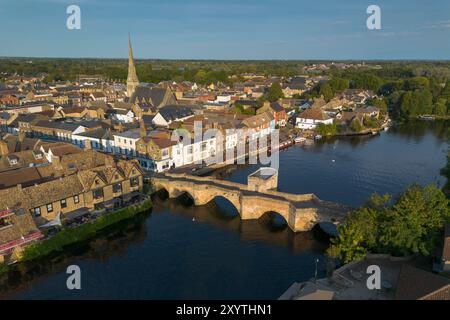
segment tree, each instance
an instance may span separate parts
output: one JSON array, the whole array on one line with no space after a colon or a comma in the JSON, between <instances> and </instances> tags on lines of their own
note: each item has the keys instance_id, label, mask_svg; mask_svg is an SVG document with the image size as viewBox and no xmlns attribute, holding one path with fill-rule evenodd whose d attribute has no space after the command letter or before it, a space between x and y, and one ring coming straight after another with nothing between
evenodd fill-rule
<instances>
[{"instance_id":1,"label":"tree","mask_svg":"<svg viewBox=\"0 0 450 320\"><path fill-rule=\"evenodd\" d=\"M388 109L387 104L385 100L380 98L374 98L368 101L369 106L370 105L372 105L380 109L380 113L383 115L386 115L388 111Z\"/></svg>"},{"instance_id":2,"label":"tree","mask_svg":"<svg viewBox=\"0 0 450 320\"><path fill-rule=\"evenodd\" d=\"M201 69L199 70L198 70L194 77L195 81L201 84L205 84L207 79L207 75L205 71Z\"/></svg>"},{"instance_id":3,"label":"tree","mask_svg":"<svg viewBox=\"0 0 450 320\"><path fill-rule=\"evenodd\" d=\"M274 82L269 89L267 97L270 102L274 102L279 100L279 99L284 97L283 92L281 86L278 82Z\"/></svg>"},{"instance_id":4,"label":"tree","mask_svg":"<svg viewBox=\"0 0 450 320\"><path fill-rule=\"evenodd\" d=\"M337 132L337 127L335 123L331 124L329 124L319 123L316 128L316 133L323 136L332 136L336 134Z\"/></svg>"},{"instance_id":5,"label":"tree","mask_svg":"<svg viewBox=\"0 0 450 320\"><path fill-rule=\"evenodd\" d=\"M367 116L365 116L363 122L364 122L364 126L368 128L376 128L380 127L380 124L377 119L372 118Z\"/></svg>"},{"instance_id":6,"label":"tree","mask_svg":"<svg viewBox=\"0 0 450 320\"><path fill-rule=\"evenodd\" d=\"M411 91L429 89L430 85L430 82L428 78L424 77L413 77L415 78L411 78L404 81L403 88L404 90Z\"/></svg>"},{"instance_id":7,"label":"tree","mask_svg":"<svg viewBox=\"0 0 450 320\"><path fill-rule=\"evenodd\" d=\"M332 240L332 244L327 253L331 257L340 259L344 264L361 258L368 252L382 253L403 256L414 254L430 255L441 243L444 227L450 220L449 202L444 193L434 185L424 187L417 185L412 185L406 189L394 203L389 195L379 196L374 194L365 205L349 213L344 224L338 227L338 237Z\"/></svg>"},{"instance_id":8,"label":"tree","mask_svg":"<svg viewBox=\"0 0 450 320\"><path fill-rule=\"evenodd\" d=\"M349 80L347 79L335 77L328 82L330 86L334 92L343 91L347 89L349 89Z\"/></svg>"},{"instance_id":9,"label":"tree","mask_svg":"<svg viewBox=\"0 0 450 320\"><path fill-rule=\"evenodd\" d=\"M349 127L352 131L357 132L363 131L364 127L359 120L355 118L356 119L353 119Z\"/></svg>"},{"instance_id":10,"label":"tree","mask_svg":"<svg viewBox=\"0 0 450 320\"><path fill-rule=\"evenodd\" d=\"M331 87L328 83L325 83L321 85L319 91L319 95L323 96L326 101L327 102L328 102L334 97L334 93Z\"/></svg>"},{"instance_id":11,"label":"tree","mask_svg":"<svg viewBox=\"0 0 450 320\"><path fill-rule=\"evenodd\" d=\"M380 241L384 247L388 248L390 252L399 255L407 255L419 253L423 255L428 256L439 243L444 224L448 222L450 217L450 213L448 207L448 201L443 192L434 185L423 187L416 185L411 185L400 197L395 205L385 211L384 218L380 226L381 232Z\"/></svg>"},{"instance_id":12,"label":"tree","mask_svg":"<svg viewBox=\"0 0 450 320\"><path fill-rule=\"evenodd\" d=\"M447 103L446 99L440 97L435 105L433 113L436 115L440 116L444 116L447 115Z\"/></svg>"}]
</instances>

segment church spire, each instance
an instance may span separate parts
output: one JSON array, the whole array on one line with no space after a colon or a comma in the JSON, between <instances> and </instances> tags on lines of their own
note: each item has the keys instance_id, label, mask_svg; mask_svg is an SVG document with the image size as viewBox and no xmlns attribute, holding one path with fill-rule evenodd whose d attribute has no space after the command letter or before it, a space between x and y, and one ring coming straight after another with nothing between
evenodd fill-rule
<instances>
[{"instance_id":1,"label":"church spire","mask_svg":"<svg viewBox=\"0 0 450 320\"><path fill-rule=\"evenodd\" d=\"M130 99L133 94L136 88L139 84L139 82L134 64L133 57L133 53L132 49L131 38L129 34L129 55L128 68L127 89L127 95Z\"/></svg>"}]
</instances>

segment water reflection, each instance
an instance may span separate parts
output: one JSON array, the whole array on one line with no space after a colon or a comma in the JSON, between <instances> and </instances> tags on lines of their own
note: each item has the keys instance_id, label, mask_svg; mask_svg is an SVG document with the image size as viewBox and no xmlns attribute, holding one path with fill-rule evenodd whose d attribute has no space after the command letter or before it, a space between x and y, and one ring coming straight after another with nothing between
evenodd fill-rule
<instances>
[{"instance_id":1,"label":"water reflection","mask_svg":"<svg viewBox=\"0 0 450 320\"><path fill-rule=\"evenodd\" d=\"M153 198L154 204L154 214L165 212L170 212L177 215L180 215L196 223L208 224L238 234L241 241L250 241L248 242L260 241L268 244L287 247L291 252L295 254L306 251L318 251L322 252L326 249L327 244L323 242L319 242L315 239L313 231L309 232L294 233L286 224L284 218L276 214L269 212L257 220L241 220L239 215L233 205L223 198L216 199L203 206L193 206L189 198L182 196L175 199L167 199L163 195L159 194Z\"/></svg>"},{"instance_id":2,"label":"water reflection","mask_svg":"<svg viewBox=\"0 0 450 320\"><path fill-rule=\"evenodd\" d=\"M38 261L16 264L9 274L0 278L0 299L9 298L35 284L45 280L49 274L65 273L67 267L79 260L107 262L112 256L120 257L125 255L131 245L144 242L146 234L145 221L151 213L147 212L126 221L121 222L112 227L106 229L97 235L96 239L67 248L64 252L52 257L47 257L40 261Z\"/></svg>"}]
</instances>

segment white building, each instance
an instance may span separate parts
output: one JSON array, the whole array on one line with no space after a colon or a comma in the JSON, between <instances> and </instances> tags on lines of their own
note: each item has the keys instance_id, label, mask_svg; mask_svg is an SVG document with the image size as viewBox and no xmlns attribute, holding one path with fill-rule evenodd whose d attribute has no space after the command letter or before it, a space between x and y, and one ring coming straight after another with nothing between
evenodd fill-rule
<instances>
[{"instance_id":1,"label":"white building","mask_svg":"<svg viewBox=\"0 0 450 320\"><path fill-rule=\"evenodd\" d=\"M98 129L92 130L72 135L72 142L82 148L86 146L86 141L89 141L92 149L113 153L115 150L114 136L112 132L107 129L100 128Z\"/></svg>"},{"instance_id":2,"label":"white building","mask_svg":"<svg viewBox=\"0 0 450 320\"><path fill-rule=\"evenodd\" d=\"M126 123L132 123L135 119L135 115L133 111L131 110L126 110L118 109L113 111L115 112L113 113L111 113L111 118L119 122Z\"/></svg>"},{"instance_id":3,"label":"white building","mask_svg":"<svg viewBox=\"0 0 450 320\"><path fill-rule=\"evenodd\" d=\"M135 129L127 131L121 133L117 132L113 133L114 141L115 153L120 154L131 156L136 156L136 142L141 138L139 129Z\"/></svg>"},{"instance_id":4,"label":"white building","mask_svg":"<svg viewBox=\"0 0 450 320\"><path fill-rule=\"evenodd\" d=\"M174 121L183 121L190 118L194 116L194 114L191 108L187 107L172 105L171 105L160 108L158 113L154 117L152 121L154 125L162 127L166 127Z\"/></svg>"},{"instance_id":5,"label":"white building","mask_svg":"<svg viewBox=\"0 0 450 320\"><path fill-rule=\"evenodd\" d=\"M333 119L328 116L322 109L318 108L312 108L304 111L297 116L296 122L296 126L301 129L308 129L312 130L316 128L319 123L328 124L333 124Z\"/></svg>"},{"instance_id":6,"label":"white building","mask_svg":"<svg viewBox=\"0 0 450 320\"><path fill-rule=\"evenodd\" d=\"M215 156L217 148L216 137L212 137L201 141L191 141L187 143L180 142L172 147L172 161L174 166L177 167L194 163L200 163L206 159L210 158Z\"/></svg>"}]
</instances>

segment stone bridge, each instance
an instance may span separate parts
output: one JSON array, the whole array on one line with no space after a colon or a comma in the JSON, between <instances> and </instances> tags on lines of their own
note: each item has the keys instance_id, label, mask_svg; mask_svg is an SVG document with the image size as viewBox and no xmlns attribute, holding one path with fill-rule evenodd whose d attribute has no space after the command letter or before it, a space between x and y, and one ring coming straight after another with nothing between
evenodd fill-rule
<instances>
[{"instance_id":1,"label":"stone bridge","mask_svg":"<svg viewBox=\"0 0 450 320\"><path fill-rule=\"evenodd\" d=\"M226 199L235 206L242 220L258 219L266 213L273 212L283 216L289 226L294 232L307 231L311 230L317 223L324 222L332 222L336 224L342 221L350 208L340 204L321 200L313 194L293 194L269 190L256 190L248 184L248 185L221 180L211 177L201 177L184 174L165 173L167 174L157 174L151 177L154 192L164 189L168 192L170 198L176 198L185 193L189 194L193 200L195 205L205 205L217 197L222 197Z\"/></svg>"}]
</instances>

